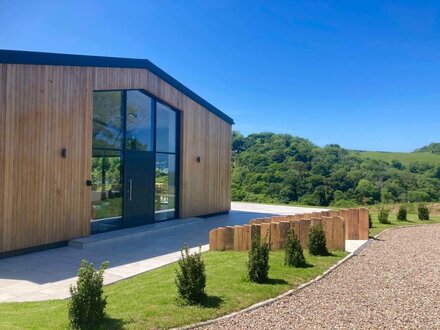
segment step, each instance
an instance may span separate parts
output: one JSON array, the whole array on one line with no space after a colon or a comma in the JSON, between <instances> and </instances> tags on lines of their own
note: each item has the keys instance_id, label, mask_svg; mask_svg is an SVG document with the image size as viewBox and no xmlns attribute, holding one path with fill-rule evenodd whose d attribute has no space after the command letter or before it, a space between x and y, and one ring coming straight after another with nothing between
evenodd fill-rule
<instances>
[{"instance_id":1,"label":"step","mask_svg":"<svg viewBox=\"0 0 440 330\"><path fill-rule=\"evenodd\" d=\"M186 219L176 219L140 226L111 231L71 240L68 242L68 246L71 247L81 249L86 249L94 247L123 241L146 236L158 234L158 233L171 230L175 230L181 227L196 224L204 221L204 219L198 218L190 218Z\"/></svg>"}]
</instances>

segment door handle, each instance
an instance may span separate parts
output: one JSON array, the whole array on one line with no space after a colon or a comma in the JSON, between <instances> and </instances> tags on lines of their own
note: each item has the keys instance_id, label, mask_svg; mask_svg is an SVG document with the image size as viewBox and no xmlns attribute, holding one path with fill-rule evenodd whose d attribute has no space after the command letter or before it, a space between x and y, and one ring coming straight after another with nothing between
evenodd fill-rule
<instances>
[{"instance_id":1,"label":"door handle","mask_svg":"<svg viewBox=\"0 0 440 330\"><path fill-rule=\"evenodd\" d=\"M132 179L130 179L128 180L129 184L129 201L133 200L132 199Z\"/></svg>"}]
</instances>

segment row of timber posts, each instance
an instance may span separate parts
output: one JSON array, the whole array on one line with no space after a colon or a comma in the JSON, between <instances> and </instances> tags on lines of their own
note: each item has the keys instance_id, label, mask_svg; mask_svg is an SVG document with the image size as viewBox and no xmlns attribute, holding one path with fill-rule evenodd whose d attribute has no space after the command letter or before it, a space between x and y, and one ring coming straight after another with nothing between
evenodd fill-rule
<instances>
[{"instance_id":1,"label":"row of timber posts","mask_svg":"<svg viewBox=\"0 0 440 330\"><path fill-rule=\"evenodd\" d=\"M242 251L248 251L254 238L270 243L271 250L278 250L283 248L287 240L289 230L293 228L295 233L299 239L302 247L306 249L310 227L314 225L321 224L324 230L326 236L327 248L330 250L345 250L345 240L367 240L369 236L369 220L368 209L364 208L353 208L349 209L336 210L290 215L251 219L247 225L221 227L211 230L209 234L210 251L223 251L227 250Z\"/></svg>"}]
</instances>

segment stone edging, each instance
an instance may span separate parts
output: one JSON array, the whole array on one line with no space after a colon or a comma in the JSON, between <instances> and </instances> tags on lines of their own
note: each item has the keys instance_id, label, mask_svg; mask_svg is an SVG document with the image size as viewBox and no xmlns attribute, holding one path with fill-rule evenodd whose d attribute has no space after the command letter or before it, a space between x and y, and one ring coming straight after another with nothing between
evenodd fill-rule
<instances>
[{"instance_id":1,"label":"stone edging","mask_svg":"<svg viewBox=\"0 0 440 330\"><path fill-rule=\"evenodd\" d=\"M306 283L300 285L294 289L291 289L284 293L274 298L269 299L262 302L257 303L239 311L229 314L213 319L178 328L174 328L172 329L187 330L192 329L203 326L206 326L219 321L231 318L238 315L246 313L251 311L271 304L279 300L292 295L313 284L319 281L327 276L343 264L354 256L357 256L357 252L362 248L373 240L369 239L363 244L355 251L351 253L325 271L325 272Z\"/></svg>"}]
</instances>

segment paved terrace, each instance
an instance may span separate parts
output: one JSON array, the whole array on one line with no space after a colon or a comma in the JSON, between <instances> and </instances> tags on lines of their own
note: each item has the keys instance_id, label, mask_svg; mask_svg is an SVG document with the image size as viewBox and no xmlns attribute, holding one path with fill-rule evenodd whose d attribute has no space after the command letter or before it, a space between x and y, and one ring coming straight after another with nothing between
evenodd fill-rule
<instances>
[{"instance_id":1,"label":"paved terrace","mask_svg":"<svg viewBox=\"0 0 440 330\"><path fill-rule=\"evenodd\" d=\"M193 218L182 220L174 220L161 223L102 234L74 242L80 248L71 246L48 250L4 259L0 259L0 302L35 301L54 299L63 299L69 297L69 287L76 281L76 274L82 259L93 262L97 268L103 261L109 261L109 268L105 271L104 284L110 284L168 264L177 261L180 256L180 250L185 243L194 249L202 245L202 251L208 250L208 232L215 227L243 224L256 217L305 213L319 211L324 209L242 203L232 203L232 211L228 214L204 218Z\"/></svg>"}]
</instances>

